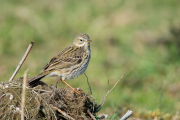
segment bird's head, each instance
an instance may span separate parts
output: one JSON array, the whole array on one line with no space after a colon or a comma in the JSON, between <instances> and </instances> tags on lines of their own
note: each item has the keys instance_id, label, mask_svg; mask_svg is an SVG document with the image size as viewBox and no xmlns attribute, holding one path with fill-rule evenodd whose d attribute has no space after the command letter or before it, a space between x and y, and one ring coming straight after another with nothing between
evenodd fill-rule
<instances>
[{"instance_id":1,"label":"bird's head","mask_svg":"<svg viewBox=\"0 0 180 120\"><path fill-rule=\"evenodd\" d=\"M90 40L89 36L86 34L81 33L77 35L73 42L73 46L74 45L78 47L84 47L86 50L89 46L90 48L90 42L92 42L92 40Z\"/></svg>"}]
</instances>

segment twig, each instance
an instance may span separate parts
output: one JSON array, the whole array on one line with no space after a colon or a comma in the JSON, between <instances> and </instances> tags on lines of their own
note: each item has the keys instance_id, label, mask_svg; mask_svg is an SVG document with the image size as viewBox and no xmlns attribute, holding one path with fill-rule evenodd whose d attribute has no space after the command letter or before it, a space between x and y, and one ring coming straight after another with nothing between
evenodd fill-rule
<instances>
[{"instance_id":1,"label":"twig","mask_svg":"<svg viewBox=\"0 0 180 120\"><path fill-rule=\"evenodd\" d=\"M106 98L108 95L116 86L123 77L125 73L126 72L124 72L120 79L116 82L114 86L109 90L108 91L106 95L103 100L102 100L100 104L103 106L104 103Z\"/></svg>"},{"instance_id":2,"label":"twig","mask_svg":"<svg viewBox=\"0 0 180 120\"><path fill-rule=\"evenodd\" d=\"M27 88L25 89L32 90L33 90L45 92L53 92L51 91L44 90L40 89L32 88ZM9 88L16 89L22 89L22 88L14 86Z\"/></svg>"},{"instance_id":3,"label":"twig","mask_svg":"<svg viewBox=\"0 0 180 120\"><path fill-rule=\"evenodd\" d=\"M109 78L108 80L108 92L109 90Z\"/></svg>"},{"instance_id":4,"label":"twig","mask_svg":"<svg viewBox=\"0 0 180 120\"><path fill-rule=\"evenodd\" d=\"M67 118L71 120L76 120L73 118L63 111L52 105L50 106L55 109Z\"/></svg>"},{"instance_id":5,"label":"twig","mask_svg":"<svg viewBox=\"0 0 180 120\"><path fill-rule=\"evenodd\" d=\"M157 116L156 117L155 115L154 120L157 120Z\"/></svg>"},{"instance_id":6,"label":"twig","mask_svg":"<svg viewBox=\"0 0 180 120\"><path fill-rule=\"evenodd\" d=\"M91 87L89 83L87 75L84 73L87 79L87 82L92 96L92 92Z\"/></svg>"},{"instance_id":7,"label":"twig","mask_svg":"<svg viewBox=\"0 0 180 120\"><path fill-rule=\"evenodd\" d=\"M24 74L23 84L22 97L21 110L22 111L21 114L21 120L24 120L24 114L25 100L26 87L27 75L28 69L27 69Z\"/></svg>"},{"instance_id":8,"label":"twig","mask_svg":"<svg viewBox=\"0 0 180 120\"><path fill-rule=\"evenodd\" d=\"M28 48L25 53L23 57L18 65L16 69L11 77L8 82L11 82L14 78L20 68L25 60L32 47L34 43L34 41L31 41L30 46L29 44Z\"/></svg>"},{"instance_id":9,"label":"twig","mask_svg":"<svg viewBox=\"0 0 180 120\"><path fill-rule=\"evenodd\" d=\"M91 117L93 120L97 120L96 119L88 109L87 112Z\"/></svg>"},{"instance_id":10,"label":"twig","mask_svg":"<svg viewBox=\"0 0 180 120\"><path fill-rule=\"evenodd\" d=\"M129 109L126 113L120 120L126 120L127 119L131 116L133 112L130 110Z\"/></svg>"},{"instance_id":11,"label":"twig","mask_svg":"<svg viewBox=\"0 0 180 120\"><path fill-rule=\"evenodd\" d=\"M174 116L173 120L178 120L179 111L177 111L175 117Z\"/></svg>"}]
</instances>

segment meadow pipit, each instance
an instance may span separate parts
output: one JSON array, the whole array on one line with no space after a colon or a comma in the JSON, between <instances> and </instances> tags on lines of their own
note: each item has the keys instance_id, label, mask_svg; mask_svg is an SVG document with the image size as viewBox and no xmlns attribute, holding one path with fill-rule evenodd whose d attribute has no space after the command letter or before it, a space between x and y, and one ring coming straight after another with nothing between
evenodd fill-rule
<instances>
[{"instance_id":1,"label":"meadow pipit","mask_svg":"<svg viewBox=\"0 0 180 120\"><path fill-rule=\"evenodd\" d=\"M72 79L79 76L80 75L85 72L86 69L89 63L91 56L90 46L90 42L92 42L87 34L85 34L81 33L77 35L73 42L73 44L61 51L58 55L54 57L47 63L43 69L40 74L34 77L28 81L29 85L32 85L38 81L45 77L52 76L56 76L60 77L61 81L67 85L67 86L73 90L75 90L74 88L70 86L66 81L65 83L65 79Z\"/></svg>"}]
</instances>

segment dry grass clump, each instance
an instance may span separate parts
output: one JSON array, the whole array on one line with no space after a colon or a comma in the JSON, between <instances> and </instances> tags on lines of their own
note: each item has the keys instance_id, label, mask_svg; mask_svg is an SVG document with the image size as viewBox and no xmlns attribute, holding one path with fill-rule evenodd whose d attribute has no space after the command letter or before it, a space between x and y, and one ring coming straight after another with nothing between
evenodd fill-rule
<instances>
[{"instance_id":1,"label":"dry grass clump","mask_svg":"<svg viewBox=\"0 0 180 120\"><path fill-rule=\"evenodd\" d=\"M57 88L54 86L49 86L44 83L40 81L32 88L33 87L27 87L26 90L25 113L25 119L57 119L63 120L68 119L79 119L77 120L91 119L90 115L97 113L100 109L101 107L94 103L94 99L88 94L84 93L81 89L80 91L83 93L72 93L72 91L66 88ZM21 115L21 105L22 83L22 79L24 78L19 78L10 83L6 83L0 84L0 119L20 119Z\"/></svg>"}]
</instances>

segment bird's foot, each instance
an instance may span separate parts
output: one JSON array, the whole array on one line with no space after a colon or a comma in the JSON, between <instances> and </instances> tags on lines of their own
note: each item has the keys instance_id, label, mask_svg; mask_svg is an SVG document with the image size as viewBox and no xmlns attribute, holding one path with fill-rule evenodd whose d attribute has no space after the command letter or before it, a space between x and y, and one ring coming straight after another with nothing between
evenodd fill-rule
<instances>
[{"instance_id":1,"label":"bird's foot","mask_svg":"<svg viewBox=\"0 0 180 120\"><path fill-rule=\"evenodd\" d=\"M80 94L84 92L78 90L80 89L76 87L77 88L73 88L72 91L73 94L74 92Z\"/></svg>"},{"instance_id":2,"label":"bird's foot","mask_svg":"<svg viewBox=\"0 0 180 120\"><path fill-rule=\"evenodd\" d=\"M68 84L68 83L61 79L61 80L68 88L72 90L72 93L75 93L73 92L80 94L84 92L79 91L79 88L74 88Z\"/></svg>"}]
</instances>

